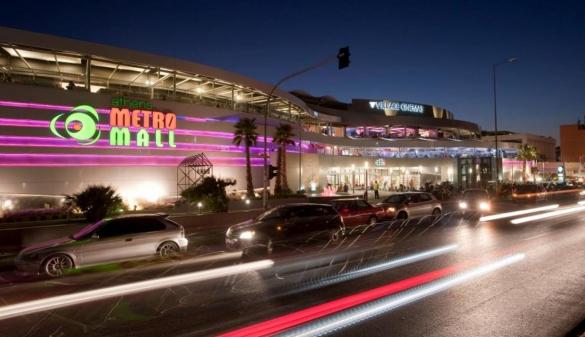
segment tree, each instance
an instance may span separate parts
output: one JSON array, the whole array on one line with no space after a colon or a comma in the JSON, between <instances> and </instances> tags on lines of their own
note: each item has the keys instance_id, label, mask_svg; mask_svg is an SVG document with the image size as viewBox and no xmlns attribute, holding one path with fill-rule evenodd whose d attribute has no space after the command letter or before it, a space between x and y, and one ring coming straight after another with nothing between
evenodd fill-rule
<instances>
[{"instance_id":1,"label":"tree","mask_svg":"<svg viewBox=\"0 0 585 337\"><path fill-rule=\"evenodd\" d=\"M253 198L255 194L254 195L254 190L252 178L250 156L250 147L256 145L258 136L257 129L255 122L255 118L242 118L234 125L235 131L234 130L233 144L239 146L243 143L245 147L246 163L246 172L247 194L249 198Z\"/></svg>"},{"instance_id":2,"label":"tree","mask_svg":"<svg viewBox=\"0 0 585 337\"><path fill-rule=\"evenodd\" d=\"M296 135L294 135L292 126L289 124L280 124L276 129L273 138L273 142L279 145L277 156L277 160L278 174L277 179L275 185L275 194L286 194L291 192L288 186L286 167L286 149L288 145L295 145L295 142L291 139Z\"/></svg>"},{"instance_id":3,"label":"tree","mask_svg":"<svg viewBox=\"0 0 585 337\"><path fill-rule=\"evenodd\" d=\"M100 220L108 216L110 216L120 211L124 207L122 199L111 186L95 185L90 185L81 192L67 197L68 201L72 202L77 207L83 212L87 220L92 222Z\"/></svg>"},{"instance_id":4,"label":"tree","mask_svg":"<svg viewBox=\"0 0 585 337\"><path fill-rule=\"evenodd\" d=\"M526 182L527 178L527 174L526 170L527 166L527 161L533 161L538 159L538 153L535 147L527 144L523 144L519 146L517 158L520 160L523 160L523 182Z\"/></svg>"},{"instance_id":5,"label":"tree","mask_svg":"<svg viewBox=\"0 0 585 337\"><path fill-rule=\"evenodd\" d=\"M236 181L229 179L220 179L213 177L205 177L199 184L192 186L181 192L181 196L190 203L201 203L204 210L212 212L228 212L228 200L225 188L228 186L235 185Z\"/></svg>"}]
</instances>

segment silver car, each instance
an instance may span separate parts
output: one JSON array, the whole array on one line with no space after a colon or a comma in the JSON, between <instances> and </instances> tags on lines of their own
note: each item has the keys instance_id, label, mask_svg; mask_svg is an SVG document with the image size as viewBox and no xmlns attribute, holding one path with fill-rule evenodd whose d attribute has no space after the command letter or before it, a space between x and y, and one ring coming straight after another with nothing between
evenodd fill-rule
<instances>
[{"instance_id":1,"label":"silver car","mask_svg":"<svg viewBox=\"0 0 585 337\"><path fill-rule=\"evenodd\" d=\"M146 214L125 216L103 220L85 227L71 236L40 243L23 249L18 255L15 262L17 269L23 272L45 274L51 277L58 277L70 270L82 267L107 263L146 258L156 256L164 258L174 256L187 250L188 241L185 237L184 230L182 226L168 219L162 214Z\"/></svg>"},{"instance_id":2,"label":"silver car","mask_svg":"<svg viewBox=\"0 0 585 337\"><path fill-rule=\"evenodd\" d=\"M430 215L437 216L442 213L442 205L432 194L424 192L403 192L392 194L380 202L376 204L376 206L383 207L388 217L399 219L405 219Z\"/></svg>"}]
</instances>

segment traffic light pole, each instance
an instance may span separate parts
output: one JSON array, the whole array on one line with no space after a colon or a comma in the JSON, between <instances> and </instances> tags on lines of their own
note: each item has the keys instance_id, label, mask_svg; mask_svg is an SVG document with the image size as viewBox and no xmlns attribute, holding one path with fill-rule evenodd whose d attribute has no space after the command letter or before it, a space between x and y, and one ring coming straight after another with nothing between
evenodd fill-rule
<instances>
[{"instance_id":1,"label":"traffic light pole","mask_svg":"<svg viewBox=\"0 0 585 337\"><path fill-rule=\"evenodd\" d=\"M334 61L338 58L337 54L326 58L318 63L299 70L288 75L284 77L274 84L268 96L265 109L264 116L264 179L262 199L262 203L263 209L267 209L269 181L268 149L267 140L267 122L270 106L271 101L274 91L283 83L288 80L292 78L323 66Z\"/></svg>"}]
</instances>

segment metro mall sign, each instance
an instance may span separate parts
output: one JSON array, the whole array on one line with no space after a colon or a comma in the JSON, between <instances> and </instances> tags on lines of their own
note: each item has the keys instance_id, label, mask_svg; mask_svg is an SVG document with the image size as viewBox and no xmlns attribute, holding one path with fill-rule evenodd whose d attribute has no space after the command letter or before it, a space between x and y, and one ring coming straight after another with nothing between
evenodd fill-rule
<instances>
[{"instance_id":1,"label":"metro mall sign","mask_svg":"<svg viewBox=\"0 0 585 337\"><path fill-rule=\"evenodd\" d=\"M176 147L174 131L176 127L177 119L175 113L165 113L152 110L152 106L147 102L117 98L113 98L112 106L109 110L109 145L114 146L130 146L132 137L138 147ZM60 113L51 120L50 129L55 136L66 139L73 138L81 145L92 145L102 137L99 122L99 115L94 107L87 105L80 105L75 107L68 113ZM62 131L57 128L59 123L63 123ZM167 131L166 140L163 134L163 130ZM154 140L151 139L151 134L154 130Z\"/></svg>"}]
</instances>

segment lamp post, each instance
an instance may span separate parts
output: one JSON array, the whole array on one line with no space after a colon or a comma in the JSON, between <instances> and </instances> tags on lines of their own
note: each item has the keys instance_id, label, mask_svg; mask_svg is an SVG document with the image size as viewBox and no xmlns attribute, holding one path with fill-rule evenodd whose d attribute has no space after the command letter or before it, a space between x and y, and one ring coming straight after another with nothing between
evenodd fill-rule
<instances>
[{"instance_id":1,"label":"lamp post","mask_svg":"<svg viewBox=\"0 0 585 337\"><path fill-rule=\"evenodd\" d=\"M267 121L272 97L276 89L284 82L292 78L312 70L316 69L334 61L337 59L339 62L339 70L348 67L350 62L349 59L350 54L349 51L349 47L345 47L340 49L338 53L335 55L330 56L315 64L304 68L285 76L273 85L268 95L265 108L264 115L264 171L262 203L264 209L266 209L267 205L269 182L268 150L267 143ZM298 145L302 147L302 144Z\"/></svg>"},{"instance_id":2,"label":"lamp post","mask_svg":"<svg viewBox=\"0 0 585 337\"><path fill-rule=\"evenodd\" d=\"M352 195L355 195L355 164L353 164L351 165L352 173Z\"/></svg>"},{"instance_id":3,"label":"lamp post","mask_svg":"<svg viewBox=\"0 0 585 337\"><path fill-rule=\"evenodd\" d=\"M494 112L494 136L495 144L496 178L495 180L496 194L499 190L499 177L500 173L499 164L499 155L498 132L497 104L496 71L497 67L505 64L514 63L519 59L515 57L513 57L501 62L493 64L492 68L493 76L493 98L494 106L493 104Z\"/></svg>"},{"instance_id":4,"label":"lamp post","mask_svg":"<svg viewBox=\"0 0 585 337\"><path fill-rule=\"evenodd\" d=\"M367 160L364 164L365 172L365 194L364 192L365 200L369 199L368 198L368 170L369 164Z\"/></svg>"}]
</instances>

